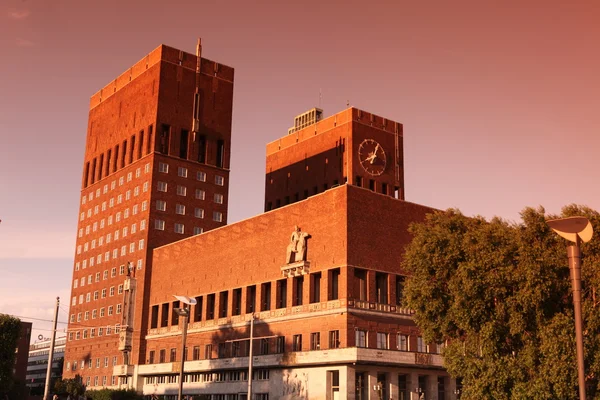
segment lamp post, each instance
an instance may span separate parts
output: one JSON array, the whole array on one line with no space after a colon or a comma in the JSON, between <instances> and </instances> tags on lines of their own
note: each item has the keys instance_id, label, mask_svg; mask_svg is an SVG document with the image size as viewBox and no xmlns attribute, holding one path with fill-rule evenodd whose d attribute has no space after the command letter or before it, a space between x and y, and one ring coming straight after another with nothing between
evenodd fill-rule
<instances>
[{"instance_id":1,"label":"lamp post","mask_svg":"<svg viewBox=\"0 0 600 400\"><path fill-rule=\"evenodd\" d=\"M183 296L174 295L174 297L184 304L183 307L174 309L174 310L179 316L183 317L183 326L182 341L181 360L179 377L178 400L182 400L182 394L184 374L185 351L186 345L187 331L190 311L190 307L185 307L198 304L197 303L196 299Z\"/></svg>"},{"instance_id":2,"label":"lamp post","mask_svg":"<svg viewBox=\"0 0 600 400\"><path fill-rule=\"evenodd\" d=\"M586 400L584 357L582 320L581 309L581 260L580 243L590 241L593 234L593 228L588 218L575 216L566 218L552 220L548 220L547 223L553 231L562 237L574 243L574 245L568 246L567 250L573 294L574 311L575 317L576 342L578 369L578 376L579 394L580 400Z\"/></svg>"}]
</instances>

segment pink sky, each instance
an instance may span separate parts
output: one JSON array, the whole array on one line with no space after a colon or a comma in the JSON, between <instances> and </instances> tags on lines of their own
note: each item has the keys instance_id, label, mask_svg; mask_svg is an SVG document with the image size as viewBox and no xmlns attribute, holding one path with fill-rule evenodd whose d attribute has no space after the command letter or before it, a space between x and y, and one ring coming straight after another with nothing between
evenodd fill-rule
<instances>
[{"instance_id":1,"label":"pink sky","mask_svg":"<svg viewBox=\"0 0 600 400\"><path fill-rule=\"evenodd\" d=\"M319 104L319 90L326 117L351 105L404 124L406 199L437 208L459 207L466 215L500 216L516 221L523 207L543 205L550 212L557 213L564 204L577 203L600 209L599 161L600 139L600 1L527 0L494 2L472 1L254 1L194 0L173 2L140 0L106 0L97 2L74 0L5 0L0 3L0 201L0 287L0 312L48 318L57 295L63 296L66 310L68 301L89 97L161 43L194 52L196 37L203 37L203 56L236 68L229 223L261 213L263 204L265 144L286 134L294 116Z\"/></svg>"}]
</instances>

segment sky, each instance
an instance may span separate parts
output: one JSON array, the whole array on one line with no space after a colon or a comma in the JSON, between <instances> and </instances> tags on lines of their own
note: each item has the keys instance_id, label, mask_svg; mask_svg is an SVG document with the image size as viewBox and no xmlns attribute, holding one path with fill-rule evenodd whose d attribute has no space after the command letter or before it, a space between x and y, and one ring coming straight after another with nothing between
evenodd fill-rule
<instances>
[{"instance_id":1,"label":"sky","mask_svg":"<svg viewBox=\"0 0 600 400\"><path fill-rule=\"evenodd\" d=\"M90 96L162 43L194 54L197 37L202 37L203 56L235 68L229 224L263 212L265 144L287 134L295 116L318 105L327 117L345 109L347 104L404 124L404 152L406 200L442 209L457 207L466 215L499 216L516 222L523 207L543 205L549 213L559 213L562 206L575 202L600 210L600 134L600 2L593 0L418 1L292 0L181 0L173 1L127 0L1 0L0 5L0 251L0 312L26 317L34 323L35 335L49 336L50 322L53 316L56 296L64 300L59 313L59 329L66 326L78 211L78 203Z\"/></svg>"}]
</instances>

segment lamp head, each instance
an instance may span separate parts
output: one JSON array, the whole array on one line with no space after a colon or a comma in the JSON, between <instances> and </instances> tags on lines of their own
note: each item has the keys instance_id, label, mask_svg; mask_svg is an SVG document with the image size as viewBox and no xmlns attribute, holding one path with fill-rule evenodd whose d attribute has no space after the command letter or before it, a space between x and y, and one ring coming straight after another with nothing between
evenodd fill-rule
<instances>
[{"instance_id":1,"label":"lamp head","mask_svg":"<svg viewBox=\"0 0 600 400\"><path fill-rule=\"evenodd\" d=\"M185 304L192 305L196 305L197 303L196 299L185 296L173 295L176 299Z\"/></svg>"},{"instance_id":2,"label":"lamp head","mask_svg":"<svg viewBox=\"0 0 600 400\"><path fill-rule=\"evenodd\" d=\"M578 239L584 242L588 242L591 240L593 233L593 228L589 220L584 217L576 216L574 217L570 217L552 220L548 220L547 223L553 231L562 237L572 242L577 242Z\"/></svg>"}]
</instances>

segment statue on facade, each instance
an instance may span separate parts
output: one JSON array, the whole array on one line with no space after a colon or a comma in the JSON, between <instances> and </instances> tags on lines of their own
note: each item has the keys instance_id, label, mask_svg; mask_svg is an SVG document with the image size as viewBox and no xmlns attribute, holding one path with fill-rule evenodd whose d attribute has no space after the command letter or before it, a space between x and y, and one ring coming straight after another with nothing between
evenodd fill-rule
<instances>
[{"instance_id":1,"label":"statue on facade","mask_svg":"<svg viewBox=\"0 0 600 400\"><path fill-rule=\"evenodd\" d=\"M287 248L286 263L288 264L297 262L302 261L306 261L307 243L307 239L310 235L305 232L301 232L301 230L298 226L294 226L294 231L291 235L290 239L290 243Z\"/></svg>"}]
</instances>

